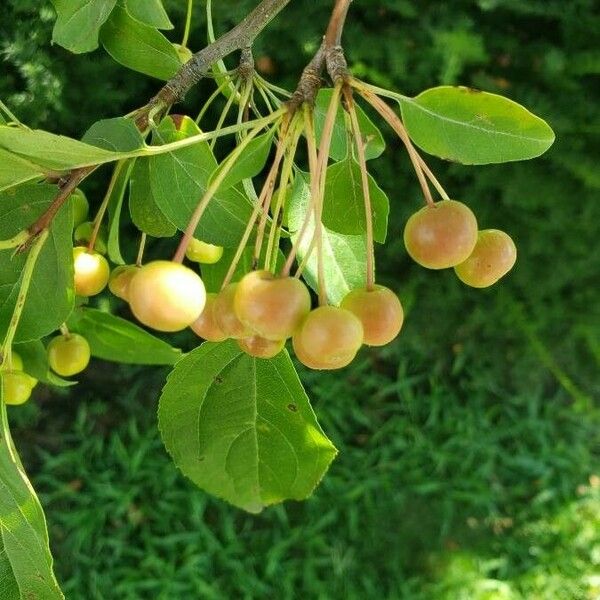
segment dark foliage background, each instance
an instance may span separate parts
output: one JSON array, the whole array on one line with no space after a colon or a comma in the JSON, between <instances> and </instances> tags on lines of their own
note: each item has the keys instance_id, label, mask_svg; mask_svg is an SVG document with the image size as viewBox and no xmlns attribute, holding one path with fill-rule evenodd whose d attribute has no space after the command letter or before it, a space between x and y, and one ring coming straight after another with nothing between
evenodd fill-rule
<instances>
[{"instance_id":1,"label":"dark foliage background","mask_svg":"<svg viewBox=\"0 0 600 600\"><path fill-rule=\"evenodd\" d=\"M346 32L346 50L355 75L411 95L438 84L464 84L507 95L547 119L557 131L557 143L546 156L533 162L476 168L429 161L454 196L472 205L482 226L506 229L516 240L520 255L514 273L495 288L482 292L464 287L449 273L426 272L409 261L401 241L402 225L421 200L402 147L388 132L389 151L372 166L393 203L389 243L377 251L380 278L399 292L408 314L405 329L395 344L382 350L365 350L344 375L303 374L323 426L341 453L316 495L306 503L289 503L252 518L203 495L177 473L162 447L156 428L156 402L165 372L95 363L71 393L39 389L31 406L13 413L16 440L47 511L58 574L68 598L113 599L263 598L518 599L591 599L600 596L600 493L597 402L600 389L600 268L599 137L600 13L592 0L447 0L355 0ZM33 0L4 0L0 7L0 97L28 124L79 137L94 120L126 113L149 98L159 85L116 64L102 51L78 57L50 44L54 12L49 4ZM258 42L254 52L274 82L290 88L319 42L331 2L293 2ZM227 0L215 6L219 32L237 22L254 2ZM198 50L205 40L202 2L198 2L191 47ZM213 87L207 80L187 100L184 108L194 114ZM167 2L180 37L185 7L183 0ZM86 189L95 203L101 199L103 179L97 178ZM195 341L184 334L177 342L190 349Z\"/></svg>"}]
</instances>

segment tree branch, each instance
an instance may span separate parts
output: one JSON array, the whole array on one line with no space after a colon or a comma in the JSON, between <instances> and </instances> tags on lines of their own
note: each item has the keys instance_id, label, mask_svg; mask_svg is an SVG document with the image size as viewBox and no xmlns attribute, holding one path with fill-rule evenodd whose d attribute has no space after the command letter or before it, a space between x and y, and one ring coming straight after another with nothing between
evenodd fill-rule
<instances>
[{"instance_id":1,"label":"tree branch","mask_svg":"<svg viewBox=\"0 0 600 600\"><path fill-rule=\"evenodd\" d=\"M325 44L327 49L342 45L341 44L341 39L347 15L350 5L353 0L336 0L336 1L328 27L325 36Z\"/></svg>"}]
</instances>

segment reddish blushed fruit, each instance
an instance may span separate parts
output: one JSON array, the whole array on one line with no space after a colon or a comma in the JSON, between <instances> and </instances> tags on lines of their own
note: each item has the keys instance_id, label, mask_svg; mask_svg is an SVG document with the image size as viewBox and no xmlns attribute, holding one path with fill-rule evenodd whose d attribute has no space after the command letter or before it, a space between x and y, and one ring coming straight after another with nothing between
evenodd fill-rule
<instances>
[{"instance_id":1,"label":"reddish blushed fruit","mask_svg":"<svg viewBox=\"0 0 600 600\"><path fill-rule=\"evenodd\" d=\"M463 283L476 288L484 288L492 285L509 272L515 264L517 257L517 250L515 244L508 234L500 230L488 229L479 232L476 245L472 253L465 261L454 268L458 277Z\"/></svg>"},{"instance_id":2,"label":"reddish blushed fruit","mask_svg":"<svg viewBox=\"0 0 600 600\"><path fill-rule=\"evenodd\" d=\"M204 285L199 275L184 265L168 261L154 261L143 266L131 280L129 286L129 301L132 312L141 323L156 330L167 332L173 332L185 329L198 319L204 308L206 300L206 293Z\"/></svg>"},{"instance_id":3,"label":"reddish blushed fruit","mask_svg":"<svg viewBox=\"0 0 600 600\"><path fill-rule=\"evenodd\" d=\"M99 294L106 286L108 282L110 274L110 269L107 261L102 255L94 251L89 251L86 247L81 246L73 248L74 272L74 278L75 294L87 297Z\"/></svg>"},{"instance_id":4,"label":"reddish blushed fruit","mask_svg":"<svg viewBox=\"0 0 600 600\"><path fill-rule=\"evenodd\" d=\"M363 326L365 344L371 346L382 346L387 344L397 337L403 324L404 314L400 301L393 291L383 286L377 285L371 290L365 288L352 290L342 301L341 307L350 311L360 320Z\"/></svg>"},{"instance_id":5,"label":"reddish blushed fruit","mask_svg":"<svg viewBox=\"0 0 600 600\"><path fill-rule=\"evenodd\" d=\"M110 291L116 296L126 301L127 303L129 296L129 288L131 280L137 273L140 268L135 265L126 265L122 266L118 266L111 272L108 285Z\"/></svg>"},{"instance_id":6,"label":"reddish blushed fruit","mask_svg":"<svg viewBox=\"0 0 600 600\"><path fill-rule=\"evenodd\" d=\"M274 341L255 335L250 337L237 340L238 346L247 354L254 357L266 359L273 358L282 351L285 345L285 340Z\"/></svg>"},{"instance_id":7,"label":"reddish blushed fruit","mask_svg":"<svg viewBox=\"0 0 600 600\"><path fill-rule=\"evenodd\" d=\"M441 269L453 267L466 260L474 249L477 239L477 222L474 214L465 204L451 200L445 200L437 203L433 206L427 206L412 215L407 222L404 232L404 242L409 255L419 264L430 269Z\"/></svg>"},{"instance_id":8,"label":"reddish blushed fruit","mask_svg":"<svg viewBox=\"0 0 600 600\"><path fill-rule=\"evenodd\" d=\"M22 405L31 397L32 387L30 383L29 376L21 371L15 370L10 371L4 371L1 373L2 385L2 395L4 402L8 405Z\"/></svg>"},{"instance_id":9,"label":"reddish blushed fruit","mask_svg":"<svg viewBox=\"0 0 600 600\"><path fill-rule=\"evenodd\" d=\"M323 306L311 311L302 324L300 329L293 338L293 344L299 360L311 368L332 370L347 366L354 358L363 343L363 328L359 319L351 312L345 309L331 306Z\"/></svg>"},{"instance_id":10,"label":"reddish blushed fruit","mask_svg":"<svg viewBox=\"0 0 600 600\"><path fill-rule=\"evenodd\" d=\"M234 310L234 300L238 284L236 283L231 283L221 290L217 296L215 302L213 309L216 322L220 328L229 338L238 339L246 338L256 334L243 324L239 319Z\"/></svg>"},{"instance_id":11,"label":"reddish blushed fruit","mask_svg":"<svg viewBox=\"0 0 600 600\"><path fill-rule=\"evenodd\" d=\"M291 277L279 278L267 271L256 271L246 274L237 286L234 302L234 311L242 323L262 337L273 341L284 340L292 336L296 331L310 310L311 302L310 295L305 285L298 279Z\"/></svg>"},{"instance_id":12,"label":"reddish blushed fruit","mask_svg":"<svg viewBox=\"0 0 600 600\"><path fill-rule=\"evenodd\" d=\"M228 336L224 333L218 324L215 315L214 307L216 302L217 294L213 293L208 293L206 297L206 303L204 309L201 314L195 322L190 325L191 329L201 338L211 342L218 342L226 340Z\"/></svg>"},{"instance_id":13,"label":"reddish blushed fruit","mask_svg":"<svg viewBox=\"0 0 600 600\"><path fill-rule=\"evenodd\" d=\"M213 245L194 238L189 243L186 252L186 256L190 261L205 264L215 264L223 257L224 248L217 245Z\"/></svg>"},{"instance_id":14,"label":"reddish blushed fruit","mask_svg":"<svg viewBox=\"0 0 600 600\"><path fill-rule=\"evenodd\" d=\"M52 370L60 376L67 377L75 375L83 371L89 363L91 354L90 347L86 339L82 335L71 333L66 335L60 335L52 339L47 346L48 362Z\"/></svg>"}]
</instances>

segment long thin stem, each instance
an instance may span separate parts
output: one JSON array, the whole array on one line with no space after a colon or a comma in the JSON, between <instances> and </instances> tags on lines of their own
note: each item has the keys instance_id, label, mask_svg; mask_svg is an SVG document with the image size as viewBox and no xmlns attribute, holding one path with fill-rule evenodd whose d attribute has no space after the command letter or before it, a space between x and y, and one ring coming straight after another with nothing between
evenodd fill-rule
<instances>
[{"instance_id":1,"label":"long thin stem","mask_svg":"<svg viewBox=\"0 0 600 600\"><path fill-rule=\"evenodd\" d=\"M284 131L280 138L275 157L260 194L257 200L252 214L248 222L235 254L222 285L222 288L226 287L232 279L241 258L249 240L256 221L261 213L268 212L268 207L272 198L275 183L281 162L283 158L287 144Z\"/></svg>"},{"instance_id":2,"label":"long thin stem","mask_svg":"<svg viewBox=\"0 0 600 600\"><path fill-rule=\"evenodd\" d=\"M216 89L211 95L206 102L200 111L195 121L198 125L199 124L209 108L215 100L223 91L230 83L230 79L225 79Z\"/></svg>"},{"instance_id":3,"label":"long thin stem","mask_svg":"<svg viewBox=\"0 0 600 600\"><path fill-rule=\"evenodd\" d=\"M238 94L241 84L239 80L235 85L235 92L229 97L221 114L214 130L215 132L219 132L222 128L225 121ZM218 138L214 138L210 145L211 149L214 149L217 139Z\"/></svg>"},{"instance_id":4,"label":"long thin stem","mask_svg":"<svg viewBox=\"0 0 600 600\"><path fill-rule=\"evenodd\" d=\"M325 43L328 48L340 46L343 31L348 11L352 0L336 0L336 1L325 37Z\"/></svg>"},{"instance_id":5,"label":"long thin stem","mask_svg":"<svg viewBox=\"0 0 600 600\"><path fill-rule=\"evenodd\" d=\"M21 127L28 129L28 127L21 122L16 116L8 107L5 103L0 100L0 110L3 111L10 120Z\"/></svg>"},{"instance_id":6,"label":"long thin stem","mask_svg":"<svg viewBox=\"0 0 600 600\"><path fill-rule=\"evenodd\" d=\"M419 162L425 174L429 179L438 192L444 200L448 200L451 198L447 193L442 185L433 173L424 160L421 156L417 154Z\"/></svg>"},{"instance_id":7,"label":"long thin stem","mask_svg":"<svg viewBox=\"0 0 600 600\"><path fill-rule=\"evenodd\" d=\"M287 150L287 155L283 163L279 188L272 216L272 226L269 235L265 259L265 269L270 270L276 267L276 258L272 262L272 256L279 245L281 230L281 217L288 184L292 175L295 155L303 127L301 118L295 120L291 127L292 131L291 136L291 140Z\"/></svg>"},{"instance_id":8,"label":"long thin stem","mask_svg":"<svg viewBox=\"0 0 600 600\"><path fill-rule=\"evenodd\" d=\"M397 134L405 145L422 189L425 199L428 205L433 206L434 202L422 167L422 163L419 156L412 143L404 126L399 118L389 106L377 96L368 90L352 81L352 85L356 87L365 100L383 117Z\"/></svg>"},{"instance_id":9,"label":"long thin stem","mask_svg":"<svg viewBox=\"0 0 600 600\"><path fill-rule=\"evenodd\" d=\"M235 149L225 160L219 172L209 185L191 217L177 250L173 258L173 262L182 262L188 245L193 236L198 224L210 202L222 183L252 139L258 135L264 128L265 124L260 124L253 129L249 133ZM269 123L279 120L285 113L287 109L282 109L270 115Z\"/></svg>"},{"instance_id":10,"label":"long thin stem","mask_svg":"<svg viewBox=\"0 0 600 600\"><path fill-rule=\"evenodd\" d=\"M182 41L180 46L187 47L188 41L191 28L192 17L193 7L193 0L188 0L185 27Z\"/></svg>"},{"instance_id":11,"label":"long thin stem","mask_svg":"<svg viewBox=\"0 0 600 600\"><path fill-rule=\"evenodd\" d=\"M143 263L143 258L146 244L147 240L147 234L144 232L142 232L140 239L136 261L136 266L141 267Z\"/></svg>"},{"instance_id":12,"label":"long thin stem","mask_svg":"<svg viewBox=\"0 0 600 600\"><path fill-rule=\"evenodd\" d=\"M366 229L366 285L368 292L373 289L375 281L374 253L373 216L365 151L365 144L361 132L358 120L351 89L345 88L345 97L350 117L351 126L357 152L358 162L360 167L364 201Z\"/></svg>"},{"instance_id":13,"label":"long thin stem","mask_svg":"<svg viewBox=\"0 0 600 600\"><path fill-rule=\"evenodd\" d=\"M0 240L0 250L3 250L17 248L23 244L26 243L29 238L29 234L27 230L23 230L13 237L7 240Z\"/></svg>"},{"instance_id":14,"label":"long thin stem","mask_svg":"<svg viewBox=\"0 0 600 600\"><path fill-rule=\"evenodd\" d=\"M88 251L93 251L100 228L110 202L111 196L121 171L126 161L119 161L116 165L114 170L105 195L101 205L94 220L94 227L88 243Z\"/></svg>"},{"instance_id":15,"label":"long thin stem","mask_svg":"<svg viewBox=\"0 0 600 600\"><path fill-rule=\"evenodd\" d=\"M37 236L28 253L22 273L21 283L16 302L10 322L4 339L0 348L0 359L4 365L4 357L8 356L8 364L10 369L11 353L11 349L18 325L26 302L27 296L35 266L41 250L49 235L49 230L44 230Z\"/></svg>"}]
</instances>

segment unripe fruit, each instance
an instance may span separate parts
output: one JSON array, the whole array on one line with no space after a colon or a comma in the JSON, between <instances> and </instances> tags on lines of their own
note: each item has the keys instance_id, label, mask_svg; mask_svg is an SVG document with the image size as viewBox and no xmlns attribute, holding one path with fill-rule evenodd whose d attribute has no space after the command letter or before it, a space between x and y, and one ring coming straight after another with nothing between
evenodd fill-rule
<instances>
[{"instance_id":1,"label":"unripe fruit","mask_svg":"<svg viewBox=\"0 0 600 600\"><path fill-rule=\"evenodd\" d=\"M215 264L222 258L224 250L222 246L213 245L193 238L188 245L186 252L186 256L190 261L205 264Z\"/></svg>"},{"instance_id":2,"label":"unripe fruit","mask_svg":"<svg viewBox=\"0 0 600 600\"><path fill-rule=\"evenodd\" d=\"M90 240L92 236L94 228L94 223L89 221L79 224L75 229L73 238L75 243L82 246L86 246ZM101 227L94 244L94 250L104 256L107 252L106 235L103 227Z\"/></svg>"},{"instance_id":3,"label":"unripe fruit","mask_svg":"<svg viewBox=\"0 0 600 600\"><path fill-rule=\"evenodd\" d=\"M24 373L24 364L22 358L16 352L12 351L11 358L12 367L12 371L18 371L23 372L29 383L31 389L35 388L38 383L38 380L26 373Z\"/></svg>"},{"instance_id":4,"label":"unripe fruit","mask_svg":"<svg viewBox=\"0 0 600 600\"><path fill-rule=\"evenodd\" d=\"M480 288L491 286L510 271L516 262L517 254L516 246L508 234L499 230L490 229L480 231L476 245L471 255L462 263L456 266L454 270L461 281L470 286Z\"/></svg>"},{"instance_id":5,"label":"unripe fruit","mask_svg":"<svg viewBox=\"0 0 600 600\"><path fill-rule=\"evenodd\" d=\"M275 341L266 339L257 335L237 340L238 346L247 354L254 357L266 359L273 358L282 351L285 345L285 341L283 340Z\"/></svg>"},{"instance_id":6,"label":"unripe fruit","mask_svg":"<svg viewBox=\"0 0 600 600\"><path fill-rule=\"evenodd\" d=\"M362 322L364 334L364 343L370 346L383 346L392 341L400 332L404 317L402 306L399 299L393 291L383 286L377 285L371 290L363 289L356 289L347 294L342 301L340 307L352 312Z\"/></svg>"},{"instance_id":7,"label":"unripe fruit","mask_svg":"<svg viewBox=\"0 0 600 600\"><path fill-rule=\"evenodd\" d=\"M4 401L7 405L20 405L24 403L30 398L32 389L28 376L21 371L14 370L12 371L5 371L1 373L2 385L2 394Z\"/></svg>"},{"instance_id":8,"label":"unripe fruit","mask_svg":"<svg viewBox=\"0 0 600 600\"><path fill-rule=\"evenodd\" d=\"M190 49L186 47L181 45L182 44L172 43L177 53L182 64L186 63L193 57L193 53Z\"/></svg>"},{"instance_id":9,"label":"unripe fruit","mask_svg":"<svg viewBox=\"0 0 600 600\"><path fill-rule=\"evenodd\" d=\"M206 293L204 285L198 274L182 264L168 261L154 261L143 266L131 280L129 286L129 301L131 309L136 318L145 325L160 331L169 332L179 331L191 325L200 315L204 308L206 300Z\"/></svg>"},{"instance_id":10,"label":"unripe fruit","mask_svg":"<svg viewBox=\"0 0 600 600\"><path fill-rule=\"evenodd\" d=\"M80 296L93 296L101 292L106 286L108 282L110 274L110 269L107 261L102 255L94 251L90 251L85 247L75 247L73 250L74 268L74 275L75 293Z\"/></svg>"},{"instance_id":11,"label":"unripe fruit","mask_svg":"<svg viewBox=\"0 0 600 600\"><path fill-rule=\"evenodd\" d=\"M110 291L116 296L128 302L129 294L129 288L131 280L137 273L140 269L135 265L125 265L123 266L118 266L111 272L108 286Z\"/></svg>"},{"instance_id":12,"label":"unripe fruit","mask_svg":"<svg viewBox=\"0 0 600 600\"><path fill-rule=\"evenodd\" d=\"M298 349L298 357L303 363L312 368L325 369L337 369L346 366L353 360L363 341L363 328L359 319L351 312L345 309L331 306L322 306L309 313L293 340L294 347Z\"/></svg>"},{"instance_id":13,"label":"unripe fruit","mask_svg":"<svg viewBox=\"0 0 600 600\"><path fill-rule=\"evenodd\" d=\"M441 269L453 267L467 259L473 250L477 240L477 222L474 214L465 204L451 200L445 200L437 203L433 206L427 206L412 215L407 222L404 231L404 243L409 254L418 264L431 269Z\"/></svg>"},{"instance_id":14,"label":"unripe fruit","mask_svg":"<svg viewBox=\"0 0 600 600\"><path fill-rule=\"evenodd\" d=\"M198 319L191 324L191 329L201 338L211 342L218 342L226 340L228 336L222 331L217 322L215 316L215 306L217 294L213 293L208 293L206 297L206 301L204 309Z\"/></svg>"},{"instance_id":15,"label":"unripe fruit","mask_svg":"<svg viewBox=\"0 0 600 600\"><path fill-rule=\"evenodd\" d=\"M84 192L78 188L71 194L69 201L71 204L73 212L73 226L76 228L88 218L89 210L89 204Z\"/></svg>"},{"instance_id":16,"label":"unripe fruit","mask_svg":"<svg viewBox=\"0 0 600 600\"><path fill-rule=\"evenodd\" d=\"M217 324L223 333L229 338L238 339L246 338L255 334L241 322L234 311L234 299L238 284L236 283L231 283L221 290L217 295L213 309L214 316Z\"/></svg>"},{"instance_id":17,"label":"unripe fruit","mask_svg":"<svg viewBox=\"0 0 600 600\"><path fill-rule=\"evenodd\" d=\"M48 362L52 370L59 375L65 377L72 376L81 372L86 368L89 363L91 354L90 347L86 339L82 335L72 333L65 335L60 335L52 339L47 346Z\"/></svg>"},{"instance_id":18,"label":"unripe fruit","mask_svg":"<svg viewBox=\"0 0 600 600\"><path fill-rule=\"evenodd\" d=\"M287 339L295 333L310 310L311 304L310 295L306 287L299 279L291 277L278 278L267 271L254 271L244 276L238 285L234 302L234 311L242 323L262 337L274 341Z\"/></svg>"}]
</instances>

